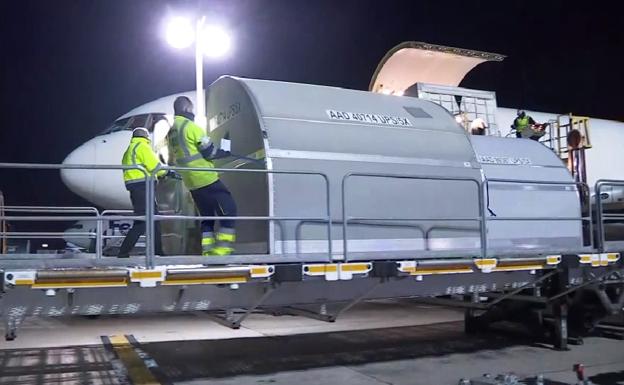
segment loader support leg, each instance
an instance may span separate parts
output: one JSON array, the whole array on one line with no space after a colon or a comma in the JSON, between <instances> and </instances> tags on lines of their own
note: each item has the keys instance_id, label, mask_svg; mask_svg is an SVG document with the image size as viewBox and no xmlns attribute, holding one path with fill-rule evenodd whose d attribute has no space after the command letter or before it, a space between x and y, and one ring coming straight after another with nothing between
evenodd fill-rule
<instances>
[{"instance_id":1,"label":"loader support leg","mask_svg":"<svg viewBox=\"0 0 624 385\"><path fill-rule=\"evenodd\" d=\"M554 327L553 342L555 350L560 350L562 351L569 350L568 345L568 328L567 323L568 307L566 303L562 301L559 301L553 305L553 312L555 320Z\"/></svg>"}]
</instances>

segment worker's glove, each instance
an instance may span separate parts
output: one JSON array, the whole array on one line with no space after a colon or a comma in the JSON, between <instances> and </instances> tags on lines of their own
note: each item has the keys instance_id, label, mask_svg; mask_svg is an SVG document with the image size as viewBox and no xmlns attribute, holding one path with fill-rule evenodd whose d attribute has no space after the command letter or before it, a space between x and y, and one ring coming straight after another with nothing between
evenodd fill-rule
<instances>
[{"instance_id":1,"label":"worker's glove","mask_svg":"<svg viewBox=\"0 0 624 385\"><path fill-rule=\"evenodd\" d=\"M230 151L226 151L221 149L217 149L216 153L213 157L212 159L220 159L228 157L232 156L231 155Z\"/></svg>"},{"instance_id":2,"label":"worker's glove","mask_svg":"<svg viewBox=\"0 0 624 385\"><path fill-rule=\"evenodd\" d=\"M225 137L221 139L219 148L217 149L213 159L219 159L229 157L231 156L231 142L229 138L229 134L226 133Z\"/></svg>"},{"instance_id":3,"label":"worker's glove","mask_svg":"<svg viewBox=\"0 0 624 385\"><path fill-rule=\"evenodd\" d=\"M208 160L213 159L217 152L217 150L214 145L208 138L205 138L200 142L199 146L200 152L204 158Z\"/></svg>"},{"instance_id":4,"label":"worker's glove","mask_svg":"<svg viewBox=\"0 0 624 385\"><path fill-rule=\"evenodd\" d=\"M168 179L169 178L177 180L181 180L182 178L180 174L177 171L173 170L168 170L167 174L165 175Z\"/></svg>"}]
</instances>

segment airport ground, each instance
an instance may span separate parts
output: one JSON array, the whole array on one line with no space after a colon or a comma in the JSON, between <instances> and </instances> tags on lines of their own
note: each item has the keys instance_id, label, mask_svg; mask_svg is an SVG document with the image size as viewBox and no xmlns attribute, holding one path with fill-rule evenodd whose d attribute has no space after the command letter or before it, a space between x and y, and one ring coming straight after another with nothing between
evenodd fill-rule
<instances>
[{"instance_id":1,"label":"airport ground","mask_svg":"<svg viewBox=\"0 0 624 385\"><path fill-rule=\"evenodd\" d=\"M583 345L570 346L570 351L556 351L547 346L536 344L521 333L499 330L477 335L466 335L463 331L463 313L459 310L422 305L403 300L367 303L354 307L333 324L294 316L251 315L239 330L231 330L213 322L203 313L158 316L54 319L29 319L22 325L17 340L0 342L0 384L175 384L262 385L266 384L417 385L456 385L460 378L473 378L488 373L514 372L520 375L544 374L553 384L574 383L573 364L582 363L596 385L624 385L624 341L596 337L586 338Z\"/></svg>"}]
</instances>

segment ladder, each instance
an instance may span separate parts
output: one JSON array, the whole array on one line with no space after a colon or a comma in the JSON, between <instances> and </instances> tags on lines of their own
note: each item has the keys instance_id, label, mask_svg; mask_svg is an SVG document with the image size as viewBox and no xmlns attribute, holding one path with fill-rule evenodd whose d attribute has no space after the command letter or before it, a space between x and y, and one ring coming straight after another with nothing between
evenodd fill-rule
<instances>
[{"instance_id":1,"label":"ladder","mask_svg":"<svg viewBox=\"0 0 624 385\"><path fill-rule=\"evenodd\" d=\"M589 117L577 116L570 114L559 115L556 120L552 118L549 122L548 133L539 141L553 150L566 164L576 181L586 183L587 179L586 172L586 164L585 151L591 148Z\"/></svg>"}]
</instances>

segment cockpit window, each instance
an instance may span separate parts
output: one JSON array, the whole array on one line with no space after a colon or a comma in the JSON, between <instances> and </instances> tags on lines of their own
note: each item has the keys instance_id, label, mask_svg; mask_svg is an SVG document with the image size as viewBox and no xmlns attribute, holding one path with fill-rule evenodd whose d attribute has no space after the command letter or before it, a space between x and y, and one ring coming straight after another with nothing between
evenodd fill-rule
<instances>
[{"instance_id":1,"label":"cockpit window","mask_svg":"<svg viewBox=\"0 0 624 385\"><path fill-rule=\"evenodd\" d=\"M130 117L122 119L116 121L109 127L103 131L100 135L104 135L124 130L132 130L138 127L142 127L147 128L149 132L152 132L154 127L154 123L166 118L165 114L161 113L156 113L154 114L143 114Z\"/></svg>"},{"instance_id":2,"label":"cockpit window","mask_svg":"<svg viewBox=\"0 0 624 385\"><path fill-rule=\"evenodd\" d=\"M131 130L140 127L147 128L149 122L148 122L150 114L142 114L144 115L140 115L134 116L132 117L127 129Z\"/></svg>"},{"instance_id":3,"label":"cockpit window","mask_svg":"<svg viewBox=\"0 0 624 385\"><path fill-rule=\"evenodd\" d=\"M110 126L101 133L101 135L109 134L110 133L124 130L126 127L131 118L125 118L116 121Z\"/></svg>"}]
</instances>

